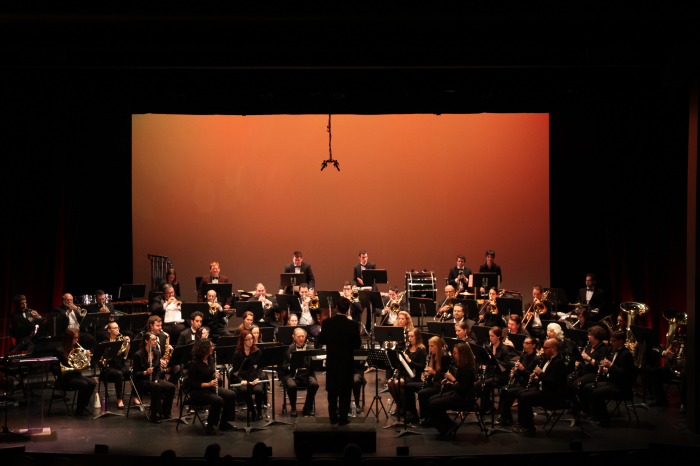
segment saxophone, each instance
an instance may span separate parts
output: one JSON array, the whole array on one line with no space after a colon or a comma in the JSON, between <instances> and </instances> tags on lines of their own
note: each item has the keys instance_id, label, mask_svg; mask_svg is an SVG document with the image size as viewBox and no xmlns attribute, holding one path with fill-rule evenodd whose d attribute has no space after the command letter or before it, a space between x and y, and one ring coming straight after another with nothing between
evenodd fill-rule
<instances>
[{"instance_id":1,"label":"saxophone","mask_svg":"<svg viewBox=\"0 0 700 466\"><path fill-rule=\"evenodd\" d=\"M172 351L167 348L171 345L169 343L170 339L169 335L165 331L161 330L166 336L166 340L164 354L162 358L161 358L164 362L165 360L166 366L167 366L172 355ZM169 373L171 369L170 367L166 367L164 370L165 373Z\"/></svg>"}]
</instances>

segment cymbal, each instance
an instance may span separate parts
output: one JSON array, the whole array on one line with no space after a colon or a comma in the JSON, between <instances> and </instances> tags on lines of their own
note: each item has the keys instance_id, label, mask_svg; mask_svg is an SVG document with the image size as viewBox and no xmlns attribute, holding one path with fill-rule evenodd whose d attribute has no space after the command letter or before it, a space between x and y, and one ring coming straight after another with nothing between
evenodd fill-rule
<instances>
[{"instance_id":1,"label":"cymbal","mask_svg":"<svg viewBox=\"0 0 700 466\"><path fill-rule=\"evenodd\" d=\"M457 294L464 295L476 295L476 293L462 292Z\"/></svg>"},{"instance_id":2,"label":"cymbal","mask_svg":"<svg viewBox=\"0 0 700 466\"><path fill-rule=\"evenodd\" d=\"M593 307L589 304L585 303L570 303L567 305L571 306L578 307Z\"/></svg>"}]
</instances>

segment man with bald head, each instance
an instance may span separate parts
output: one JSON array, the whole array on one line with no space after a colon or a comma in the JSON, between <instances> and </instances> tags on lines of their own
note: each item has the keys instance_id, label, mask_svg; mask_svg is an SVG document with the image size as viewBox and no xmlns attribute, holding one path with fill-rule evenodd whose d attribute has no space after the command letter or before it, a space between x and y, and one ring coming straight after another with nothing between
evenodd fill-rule
<instances>
[{"instance_id":1,"label":"man with bald head","mask_svg":"<svg viewBox=\"0 0 700 466\"><path fill-rule=\"evenodd\" d=\"M275 327L275 334L280 324L278 319L280 312L280 308L275 297L266 295L266 289L263 283L257 283L255 291L255 295L248 300L248 302L263 302L263 316L257 324L262 327Z\"/></svg>"},{"instance_id":2,"label":"man with bald head","mask_svg":"<svg viewBox=\"0 0 700 466\"><path fill-rule=\"evenodd\" d=\"M560 405L563 401L566 390L567 368L565 361L559 353L559 342L555 339L547 339L543 345L542 367L538 366L533 370L528 390L521 391L518 395L518 423L513 429L513 433L534 434L535 430L533 419L533 406L541 406L547 409L552 409Z\"/></svg>"},{"instance_id":3,"label":"man with bald head","mask_svg":"<svg viewBox=\"0 0 700 466\"><path fill-rule=\"evenodd\" d=\"M62 298L62 304L53 309L54 316L59 318L57 325L57 334L63 335L68 328L79 330L79 344L86 350L94 351L96 343L94 337L90 334L80 330L80 324L87 311L85 310L80 311L78 306L73 303L73 296L67 292Z\"/></svg>"}]
</instances>

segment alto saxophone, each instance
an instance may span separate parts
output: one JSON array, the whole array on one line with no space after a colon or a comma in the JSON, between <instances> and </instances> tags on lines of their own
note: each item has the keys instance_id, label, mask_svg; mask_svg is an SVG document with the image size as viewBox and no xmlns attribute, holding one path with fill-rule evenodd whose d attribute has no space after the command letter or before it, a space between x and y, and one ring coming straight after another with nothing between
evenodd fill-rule
<instances>
[{"instance_id":1,"label":"alto saxophone","mask_svg":"<svg viewBox=\"0 0 700 466\"><path fill-rule=\"evenodd\" d=\"M168 334L164 331L160 330L166 335L166 341L165 346L164 355L161 359L166 362L166 366L167 366L174 350L168 350L170 338ZM169 373L171 369L169 366L164 369L164 373Z\"/></svg>"}]
</instances>

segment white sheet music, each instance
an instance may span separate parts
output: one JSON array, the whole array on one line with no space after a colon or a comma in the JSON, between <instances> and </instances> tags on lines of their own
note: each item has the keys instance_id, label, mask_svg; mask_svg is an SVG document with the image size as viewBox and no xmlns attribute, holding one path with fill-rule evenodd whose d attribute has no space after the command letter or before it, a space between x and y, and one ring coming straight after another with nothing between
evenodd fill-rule
<instances>
[{"instance_id":1,"label":"white sheet music","mask_svg":"<svg viewBox=\"0 0 700 466\"><path fill-rule=\"evenodd\" d=\"M407 373L409 377L409 378L413 378L415 374L411 368L408 364L405 359L405 355L402 353L398 353L400 362L401 362Z\"/></svg>"}]
</instances>

